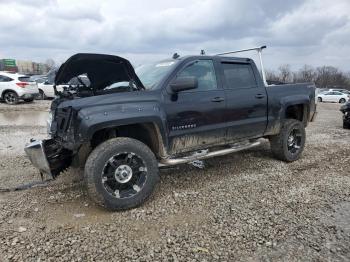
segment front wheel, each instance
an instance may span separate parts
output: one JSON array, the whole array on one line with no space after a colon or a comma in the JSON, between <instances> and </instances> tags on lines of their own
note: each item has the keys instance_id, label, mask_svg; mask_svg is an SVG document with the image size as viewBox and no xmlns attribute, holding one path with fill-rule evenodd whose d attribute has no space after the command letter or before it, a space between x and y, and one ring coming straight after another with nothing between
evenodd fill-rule
<instances>
[{"instance_id":1,"label":"front wheel","mask_svg":"<svg viewBox=\"0 0 350 262\"><path fill-rule=\"evenodd\" d=\"M306 137L305 128L302 122L294 119L288 119L283 122L282 127L279 134L274 136L270 136L270 144L273 155L278 159L283 161L290 162L294 161L300 158L302 154L305 144Z\"/></svg>"},{"instance_id":2,"label":"front wheel","mask_svg":"<svg viewBox=\"0 0 350 262\"><path fill-rule=\"evenodd\" d=\"M340 103L342 104L346 102L346 99L342 98L339 100L339 104Z\"/></svg>"},{"instance_id":3,"label":"front wheel","mask_svg":"<svg viewBox=\"0 0 350 262\"><path fill-rule=\"evenodd\" d=\"M152 193L159 179L158 163L152 151L144 144L137 140L129 138L114 138L102 143L94 149L87 159L85 166L85 179L88 193L92 200L98 204L112 210L123 210L137 207L146 201Z\"/></svg>"},{"instance_id":4,"label":"front wheel","mask_svg":"<svg viewBox=\"0 0 350 262\"><path fill-rule=\"evenodd\" d=\"M322 102L322 98L320 97L319 96L317 100L319 101L317 102Z\"/></svg>"}]
</instances>

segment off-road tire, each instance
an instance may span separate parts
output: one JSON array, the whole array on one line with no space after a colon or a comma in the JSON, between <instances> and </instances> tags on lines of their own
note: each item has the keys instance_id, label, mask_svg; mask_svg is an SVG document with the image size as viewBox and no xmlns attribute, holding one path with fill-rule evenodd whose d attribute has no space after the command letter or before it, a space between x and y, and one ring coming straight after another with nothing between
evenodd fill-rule
<instances>
[{"instance_id":1,"label":"off-road tire","mask_svg":"<svg viewBox=\"0 0 350 262\"><path fill-rule=\"evenodd\" d=\"M301 157L305 144L306 137L305 128L302 122L294 119L287 119L282 123L282 127L279 134L269 137L271 150L275 158L287 162L292 162L297 160ZM300 146L299 150L295 153L291 153L288 149L288 138L291 132L291 131L296 128L300 131L301 139Z\"/></svg>"},{"instance_id":2,"label":"off-road tire","mask_svg":"<svg viewBox=\"0 0 350 262\"><path fill-rule=\"evenodd\" d=\"M106 141L97 146L91 153L88 158L85 165L84 178L86 185L88 194L93 201L102 206L112 211L130 209L139 206L147 200L153 192L156 185L159 180L159 174L158 163L155 156L148 146L141 142L135 139L122 137L123 138L114 138ZM146 179L143 186L137 194L127 198L117 198L112 196L105 188L102 181L102 176L105 165L115 154L121 153L130 152L137 154L143 161L147 169Z\"/></svg>"},{"instance_id":3,"label":"off-road tire","mask_svg":"<svg viewBox=\"0 0 350 262\"><path fill-rule=\"evenodd\" d=\"M8 92L4 93L3 98L6 103L10 105L13 105L18 104L19 100L17 93L13 91L6 91Z\"/></svg>"}]
</instances>

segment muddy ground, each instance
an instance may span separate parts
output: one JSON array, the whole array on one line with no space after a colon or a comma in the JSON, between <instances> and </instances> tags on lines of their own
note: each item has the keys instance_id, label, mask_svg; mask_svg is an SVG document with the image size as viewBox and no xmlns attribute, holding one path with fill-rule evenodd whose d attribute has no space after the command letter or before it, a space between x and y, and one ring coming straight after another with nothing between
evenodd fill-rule
<instances>
[{"instance_id":1,"label":"muddy ground","mask_svg":"<svg viewBox=\"0 0 350 262\"><path fill-rule=\"evenodd\" d=\"M141 207L130 211L112 213L94 205L85 194L80 170L69 170L47 187L8 193L0 193L0 261L85 261L100 260L123 261L128 260L151 261L257 261L283 260L288 261L350 261L350 131L342 129L341 115L338 104L321 104L318 108L318 119L307 128L307 143L302 160L288 164L273 159L267 142L254 149L206 161L206 168L202 171L187 164L175 169L161 171L161 181L151 199ZM40 179L38 173L24 156L23 147L30 137L42 138L46 136L45 117L49 103L40 101L32 104L25 104L9 107L0 103L0 187L8 187Z\"/></svg>"}]
</instances>

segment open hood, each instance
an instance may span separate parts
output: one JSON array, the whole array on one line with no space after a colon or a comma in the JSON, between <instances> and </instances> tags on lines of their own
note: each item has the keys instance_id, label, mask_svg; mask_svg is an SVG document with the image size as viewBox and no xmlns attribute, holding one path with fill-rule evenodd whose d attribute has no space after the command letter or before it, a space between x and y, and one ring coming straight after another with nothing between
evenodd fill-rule
<instances>
[{"instance_id":1,"label":"open hood","mask_svg":"<svg viewBox=\"0 0 350 262\"><path fill-rule=\"evenodd\" d=\"M121 57L110 55L100 54L80 53L70 57L64 64L62 64L57 73L54 81L55 85L66 84L73 78L82 75L86 75L90 82L91 89L96 90L102 89L111 84L118 82L129 82L131 81L135 83L138 89L145 89L137 76L132 65L128 60Z\"/></svg>"}]
</instances>

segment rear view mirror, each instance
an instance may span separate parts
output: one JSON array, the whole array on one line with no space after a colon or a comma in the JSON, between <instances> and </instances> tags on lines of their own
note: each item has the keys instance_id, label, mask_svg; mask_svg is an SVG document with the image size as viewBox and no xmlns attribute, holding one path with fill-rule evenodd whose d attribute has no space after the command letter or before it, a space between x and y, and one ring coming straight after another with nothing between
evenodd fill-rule
<instances>
[{"instance_id":1,"label":"rear view mirror","mask_svg":"<svg viewBox=\"0 0 350 262\"><path fill-rule=\"evenodd\" d=\"M197 88L198 84L197 78L195 77L179 77L174 80L174 81L170 83L170 88L172 93L176 93L182 91L189 90Z\"/></svg>"}]
</instances>

